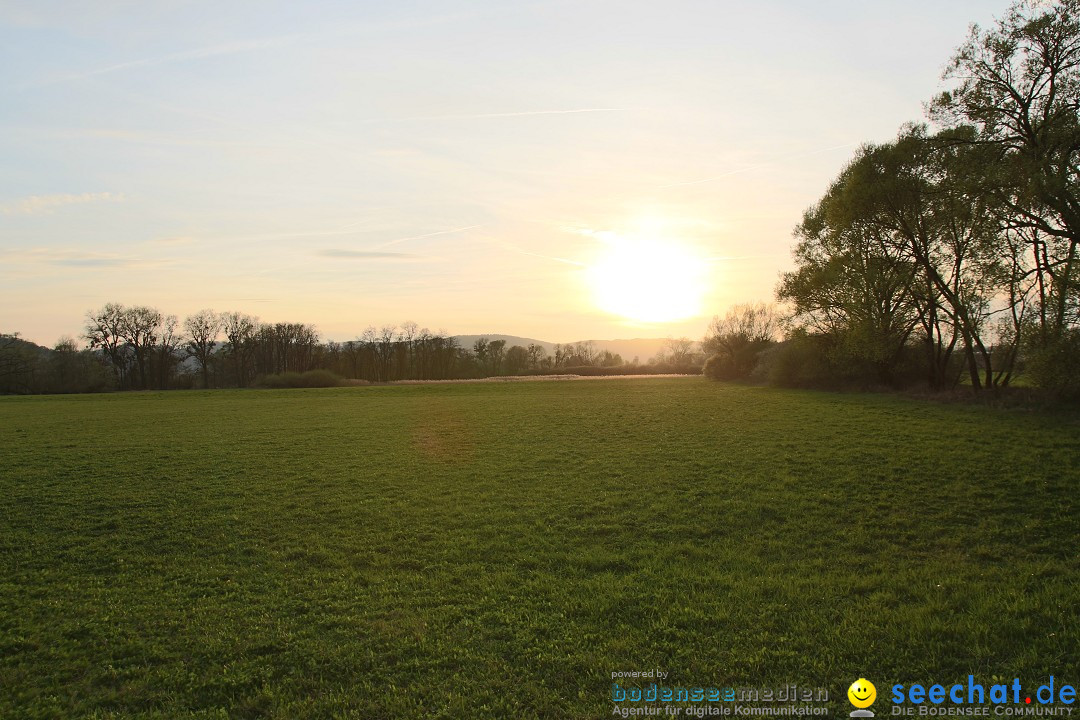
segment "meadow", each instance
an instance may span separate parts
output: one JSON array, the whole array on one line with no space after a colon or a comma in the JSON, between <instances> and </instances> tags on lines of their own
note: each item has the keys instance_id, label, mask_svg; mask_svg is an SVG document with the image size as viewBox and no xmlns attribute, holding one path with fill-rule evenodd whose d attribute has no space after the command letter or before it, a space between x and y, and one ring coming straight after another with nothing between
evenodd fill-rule
<instances>
[{"instance_id":1,"label":"meadow","mask_svg":"<svg viewBox=\"0 0 1080 720\"><path fill-rule=\"evenodd\" d=\"M882 395L802 392L714 383L697 377L576 382L497 383L0 398L0 718L578 718L611 716L611 673L662 668L673 686L825 686L837 714L850 711L843 692L860 675L877 683L879 716L892 683L1010 679L1080 683L1080 419L1074 414L995 409Z\"/></svg>"}]
</instances>

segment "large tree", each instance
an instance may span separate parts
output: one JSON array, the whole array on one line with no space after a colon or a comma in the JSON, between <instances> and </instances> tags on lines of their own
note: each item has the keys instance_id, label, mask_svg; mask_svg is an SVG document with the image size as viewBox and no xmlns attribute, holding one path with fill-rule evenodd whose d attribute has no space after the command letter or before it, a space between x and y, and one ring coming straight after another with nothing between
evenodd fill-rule
<instances>
[{"instance_id":1,"label":"large tree","mask_svg":"<svg viewBox=\"0 0 1080 720\"><path fill-rule=\"evenodd\" d=\"M194 358L199 365L202 378L202 384L204 388L210 388L209 370L217 340L223 324L223 317L211 310L205 309L185 319L184 326L187 337L185 347L188 356Z\"/></svg>"},{"instance_id":2,"label":"large tree","mask_svg":"<svg viewBox=\"0 0 1080 720\"><path fill-rule=\"evenodd\" d=\"M984 151L975 178L981 192L991 196L1010 213L1005 219L1010 227L1035 231L1030 235L1033 266L1043 298L1039 332L1044 341L1054 342L1077 321L1077 254L1080 241L1080 0L1037 1L1023 0L1013 5L990 29L973 26L966 42L957 50L944 76L955 85L934 100L930 115L941 124L958 130L957 141L978 146ZM964 131L965 125L974 129L974 135Z\"/></svg>"},{"instance_id":3,"label":"large tree","mask_svg":"<svg viewBox=\"0 0 1080 720\"><path fill-rule=\"evenodd\" d=\"M126 311L123 305L116 303L107 303L100 310L87 312L84 336L91 350L100 350L105 356L112 368L116 379L117 387L122 388L127 386L131 355L130 348L127 343L124 330Z\"/></svg>"},{"instance_id":4,"label":"large tree","mask_svg":"<svg viewBox=\"0 0 1080 720\"><path fill-rule=\"evenodd\" d=\"M138 372L139 386L144 389L148 387L148 366L155 348L158 343L164 317L160 311L154 308L146 306L134 306L124 310L121 323L121 334L123 338L131 348Z\"/></svg>"},{"instance_id":5,"label":"large tree","mask_svg":"<svg viewBox=\"0 0 1080 720\"><path fill-rule=\"evenodd\" d=\"M957 377L948 373L953 347L959 346L973 388L996 385L1005 375L995 372L988 318L1004 309L993 304L1006 293L1003 287L1008 245L996 212L997 202L967 182L981 159L981 149L926 134L924 127L907 127L895 142L864 147L797 231L803 240L795 251L799 269L783 278L781 298L792 301L797 312L814 319L816 315L833 321L833 330L848 339L848 354L873 361L885 381L912 332L918 328L925 354L929 385L938 389L955 383Z\"/></svg>"},{"instance_id":6,"label":"large tree","mask_svg":"<svg viewBox=\"0 0 1080 720\"><path fill-rule=\"evenodd\" d=\"M32 373L32 364L25 350L26 343L19 338L19 332L8 334L0 333L0 393L9 392L26 392L29 387L29 383Z\"/></svg>"},{"instance_id":7,"label":"large tree","mask_svg":"<svg viewBox=\"0 0 1080 720\"><path fill-rule=\"evenodd\" d=\"M821 201L807 211L795 232L798 242L794 252L797 270L782 275L777 297L789 304L796 322L809 331L827 337L840 352L871 366L880 381L889 383L901 354L921 319L933 317L920 311L920 290L916 285L917 267L893 243L887 232L849 212L845 201L858 159L833 184ZM937 351L948 355L956 341L942 343L939 332ZM938 324L930 325L927 337L933 340Z\"/></svg>"},{"instance_id":8,"label":"large tree","mask_svg":"<svg viewBox=\"0 0 1080 720\"><path fill-rule=\"evenodd\" d=\"M234 369L236 384L240 387L246 386L249 379L250 367L254 350L254 337L258 324L258 318L239 312L234 311L221 314L222 324L228 344L228 354L231 358Z\"/></svg>"},{"instance_id":9,"label":"large tree","mask_svg":"<svg viewBox=\"0 0 1080 720\"><path fill-rule=\"evenodd\" d=\"M176 370L181 360L179 350L183 342L183 336L178 332L179 322L176 315L166 315L162 319L158 343L155 349L155 362L158 380L158 388L163 389L168 389Z\"/></svg>"}]
</instances>

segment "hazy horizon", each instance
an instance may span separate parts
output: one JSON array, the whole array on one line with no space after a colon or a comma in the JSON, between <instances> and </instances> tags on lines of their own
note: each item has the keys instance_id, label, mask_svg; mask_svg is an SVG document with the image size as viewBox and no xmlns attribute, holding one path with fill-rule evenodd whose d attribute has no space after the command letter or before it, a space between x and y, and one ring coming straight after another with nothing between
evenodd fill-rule
<instances>
[{"instance_id":1,"label":"hazy horizon","mask_svg":"<svg viewBox=\"0 0 1080 720\"><path fill-rule=\"evenodd\" d=\"M790 267L791 230L861 143L890 140L904 122L923 120L922 106L940 87L940 71L973 22L987 24L1007 3L907 3L889 8L841 1L804 8L791 1L753 5L546 2L519 5L423 3L390 6L168 3L147 7L110 3L0 7L0 81L11 101L0 108L5 173L0 179L0 329L49 346L62 335L80 336L85 313L108 302L149 305L181 318L202 308L244 311L267 321L311 322L328 338L347 340L367 327L411 321L455 336L496 332L551 341L704 335L708 319L735 303L771 299L779 271Z\"/></svg>"}]
</instances>

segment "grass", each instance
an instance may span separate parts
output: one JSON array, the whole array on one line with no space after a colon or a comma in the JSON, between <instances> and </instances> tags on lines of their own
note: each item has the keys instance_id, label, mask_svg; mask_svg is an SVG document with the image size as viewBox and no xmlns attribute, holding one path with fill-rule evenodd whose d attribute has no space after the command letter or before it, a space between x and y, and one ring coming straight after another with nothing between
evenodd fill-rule
<instances>
[{"instance_id":1,"label":"grass","mask_svg":"<svg viewBox=\"0 0 1080 720\"><path fill-rule=\"evenodd\" d=\"M553 718L608 717L612 672L663 668L671 685L827 687L839 713L847 686L861 675L877 683L881 713L891 684L1019 677L1031 689L1053 674L1059 683L1080 681L1079 421L1075 416L940 405L889 396L836 395L731 386L690 378L15 398L0 402L0 717Z\"/></svg>"}]
</instances>

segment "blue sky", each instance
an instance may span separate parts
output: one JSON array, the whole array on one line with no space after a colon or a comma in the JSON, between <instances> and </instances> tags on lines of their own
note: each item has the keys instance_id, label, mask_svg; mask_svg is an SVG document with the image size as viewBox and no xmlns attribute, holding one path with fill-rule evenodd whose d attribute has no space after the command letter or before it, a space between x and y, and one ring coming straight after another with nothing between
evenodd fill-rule
<instances>
[{"instance_id":1,"label":"blue sky","mask_svg":"<svg viewBox=\"0 0 1080 720\"><path fill-rule=\"evenodd\" d=\"M972 22L989 23L1005 2L644 2L576 0L572 2L218 3L186 2L4 3L0 9L0 304L0 328L50 346L61 334L79 335L85 311L110 301L151 305L182 317L201 308L247 311L269 321L311 321L330 339L350 340L367 326L410 321L452 333L510 333L552 340L703 334L709 317L737 302L771 299L779 271L790 266L791 230L861 142L889 140L904 122L922 120L922 104L941 88L940 71ZM598 306L590 292L590 272L617 238L647 238L650 253L670 242L702 259L705 279L699 310L671 322L642 322ZM678 279L659 277L640 292L664 295Z\"/></svg>"}]
</instances>

